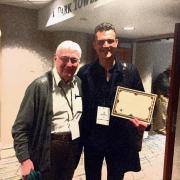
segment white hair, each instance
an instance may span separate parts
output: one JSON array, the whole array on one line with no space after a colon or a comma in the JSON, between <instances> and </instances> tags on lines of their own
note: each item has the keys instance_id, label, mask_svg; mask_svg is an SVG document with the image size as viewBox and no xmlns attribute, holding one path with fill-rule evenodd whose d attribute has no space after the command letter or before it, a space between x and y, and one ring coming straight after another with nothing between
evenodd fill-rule
<instances>
[{"instance_id":1,"label":"white hair","mask_svg":"<svg viewBox=\"0 0 180 180\"><path fill-rule=\"evenodd\" d=\"M79 47L79 43L78 45L77 43L70 40L65 40L67 41L64 41L58 45L57 49L56 50L56 55L58 50L59 51L66 49L70 49L78 52L81 58L82 51L80 45Z\"/></svg>"}]
</instances>

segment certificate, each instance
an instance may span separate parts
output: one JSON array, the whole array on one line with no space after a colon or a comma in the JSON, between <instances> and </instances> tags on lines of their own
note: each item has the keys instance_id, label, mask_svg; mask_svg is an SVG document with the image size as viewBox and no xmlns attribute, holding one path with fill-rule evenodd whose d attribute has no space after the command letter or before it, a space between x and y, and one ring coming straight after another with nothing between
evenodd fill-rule
<instances>
[{"instance_id":1,"label":"certificate","mask_svg":"<svg viewBox=\"0 0 180 180\"><path fill-rule=\"evenodd\" d=\"M146 93L144 92L126 88L118 86L116 92L116 94L113 106L111 115L127 119L137 118L138 119L145 122L150 123L150 121L151 121L154 108L157 95L155 94Z\"/></svg>"}]
</instances>

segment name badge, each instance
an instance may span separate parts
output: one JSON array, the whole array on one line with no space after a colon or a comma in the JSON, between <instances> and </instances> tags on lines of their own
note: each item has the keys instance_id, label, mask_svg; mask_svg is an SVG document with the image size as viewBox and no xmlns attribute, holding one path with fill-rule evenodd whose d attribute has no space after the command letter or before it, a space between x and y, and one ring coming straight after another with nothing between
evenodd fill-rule
<instances>
[{"instance_id":1,"label":"name badge","mask_svg":"<svg viewBox=\"0 0 180 180\"><path fill-rule=\"evenodd\" d=\"M75 95L75 98L73 104L74 111L81 111L82 113L82 97L81 96Z\"/></svg>"},{"instance_id":2,"label":"name badge","mask_svg":"<svg viewBox=\"0 0 180 180\"><path fill-rule=\"evenodd\" d=\"M81 119L82 112L77 112L71 121L69 122L72 139L72 140L76 139L80 137L79 123L80 117Z\"/></svg>"},{"instance_id":3,"label":"name badge","mask_svg":"<svg viewBox=\"0 0 180 180\"><path fill-rule=\"evenodd\" d=\"M110 116L110 108L106 107L104 107L98 106L97 113L96 125L97 124L109 126Z\"/></svg>"}]
</instances>

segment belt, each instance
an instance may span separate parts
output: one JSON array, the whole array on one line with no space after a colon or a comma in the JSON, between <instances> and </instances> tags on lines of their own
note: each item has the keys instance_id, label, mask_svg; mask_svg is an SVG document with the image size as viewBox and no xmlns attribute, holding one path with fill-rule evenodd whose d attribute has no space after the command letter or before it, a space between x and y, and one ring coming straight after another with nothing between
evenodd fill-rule
<instances>
[{"instance_id":1,"label":"belt","mask_svg":"<svg viewBox=\"0 0 180 180\"><path fill-rule=\"evenodd\" d=\"M52 133L51 135L51 139L54 140L67 141L72 141L72 139L71 132L62 132L60 133Z\"/></svg>"}]
</instances>

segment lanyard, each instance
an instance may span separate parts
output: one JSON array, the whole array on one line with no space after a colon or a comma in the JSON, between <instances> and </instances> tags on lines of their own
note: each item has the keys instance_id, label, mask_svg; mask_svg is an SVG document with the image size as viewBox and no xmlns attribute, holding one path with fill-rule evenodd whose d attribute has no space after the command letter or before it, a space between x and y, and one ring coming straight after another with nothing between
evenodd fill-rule
<instances>
[{"instance_id":1,"label":"lanyard","mask_svg":"<svg viewBox=\"0 0 180 180\"><path fill-rule=\"evenodd\" d=\"M60 87L67 102L69 107L71 110L72 115L74 116L73 109L72 95L72 87L71 90L71 101L68 100L67 96L65 91L61 85L58 86Z\"/></svg>"}]
</instances>

